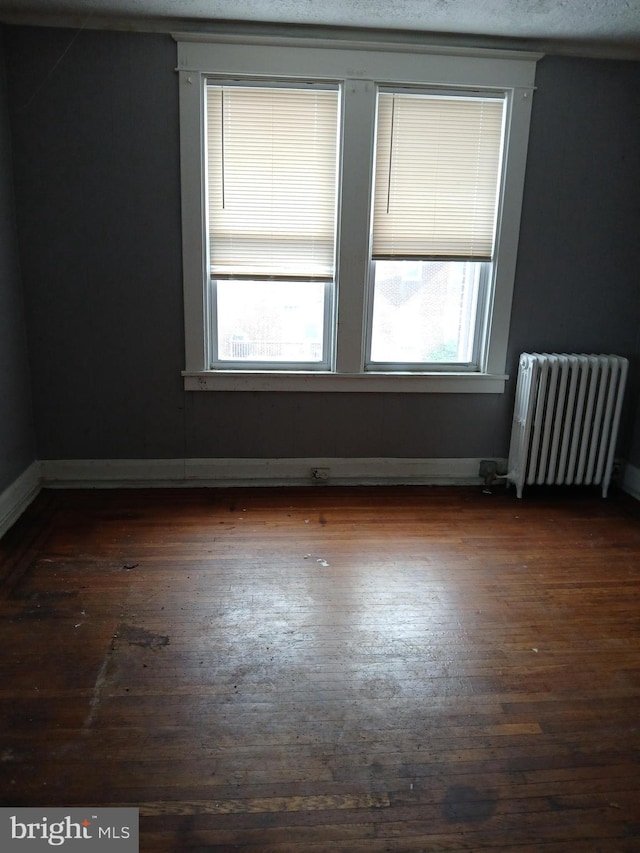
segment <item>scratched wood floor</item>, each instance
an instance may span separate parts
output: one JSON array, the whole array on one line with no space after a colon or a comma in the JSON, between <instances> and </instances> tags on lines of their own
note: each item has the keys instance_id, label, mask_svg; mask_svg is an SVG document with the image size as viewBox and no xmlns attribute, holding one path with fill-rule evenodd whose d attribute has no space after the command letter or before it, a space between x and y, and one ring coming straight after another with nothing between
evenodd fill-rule
<instances>
[{"instance_id":1,"label":"scratched wood floor","mask_svg":"<svg viewBox=\"0 0 640 853\"><path fill-rule=\"evenodd\" d=\"M302 489L45 491L1 543L0 802L14 806L139 805L142 851L244 851L248 853L372 853L412 851L493 851L525 853L623 853L640 850L640 504L619 494L603 502L595 492L531 492L521 501L501 490L489 496L474 488L310 488Z\"/></svg>"}]
</instances>

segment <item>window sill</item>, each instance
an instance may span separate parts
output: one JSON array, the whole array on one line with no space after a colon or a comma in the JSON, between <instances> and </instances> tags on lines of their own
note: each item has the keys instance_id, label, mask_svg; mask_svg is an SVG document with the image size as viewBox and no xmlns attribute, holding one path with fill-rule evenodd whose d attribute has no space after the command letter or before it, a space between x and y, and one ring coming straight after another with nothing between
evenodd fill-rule
<instances>
[{"instance_id":1,"label":"window sill","mask_svg":"<svg viewBox=\"0 0 640 853\"><path fill-rule=\"evenodd\" d=\"M508 376L504 374L465 373L428 373L420 374L378 373L346 374L311 372L210 371L188 372L183 372L185 391L278 391L293 392L438 393L503 393Z\"/></svg>"}]
</instances>

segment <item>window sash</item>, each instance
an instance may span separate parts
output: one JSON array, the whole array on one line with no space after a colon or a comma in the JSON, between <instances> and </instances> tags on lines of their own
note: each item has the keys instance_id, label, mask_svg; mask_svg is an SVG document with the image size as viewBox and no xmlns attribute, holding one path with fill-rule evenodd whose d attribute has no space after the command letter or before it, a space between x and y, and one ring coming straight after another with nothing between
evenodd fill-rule
<instances>
[{"instance_id":1,"label":"window sash","mask_svg":"<svg viewBox=\"0 0 640 853\"><path fill-rule=\"evenodd\" d=\"M224 347L219 337L219 285L228 283L230 279L212 278L209 283L209 313L210 369L295 371L303 369L310 372L326 371L332 368L333 317L334 313L335 289L333 281L325 280L323 284L323 303L322 330L319 357L308 361L300 357L295 357L289 361L286 356L287 345L292 341L277 336L263 341L267 348L272 345L276 348L281 345L282 355L274 349L274 358L269 358L268 349L265 357L250 358L250 353L237 352L230 355L223 353ZM301 281L295 282L289 282L301 288L308 286L306 282ZM252 279L252 284L268 283L266 279ZM286 283L286 279L271 280L272 283ZM298 341L303 329L297 329ZM247 281L236 277L235 281Z\"/></svg>"},{"instance_id":2,"label":"window sash","mask_svg":"<svg viewBox=\"0 0 640 853\"><path fill-rule=\"evenodd\" d=\"M463 300L464 308L460 315L462 337L468 340L461 348L469 351L470 360L431 361L427 360L404 360L396 359L391 361L379 358L373 359L374 339L374 316L376 295L376 261L372 260L369 281L369 292L367 326L367 345L365 367L366 371L407 372L428 370L433 372L454 370L458 372L478 371L481 355L480 350L483 337L485 319L484 315L489 289L489 281L491 274L491 264L482 262L477 265L477 269L470 274L475 278L467 284L471 291ZM414 304L414 311L420 307ZM434 316L435 321L440 318Z\"/></svg>"},{"instance_id":3,"label":"window sash","mask_svg":"<svg viewBox=\"0 0 640 853\"><path fill-rule=\"evenodd\" d=\"M206 88L207 204L210 276L215 277L281 277L330 280L334 277L338 162L338 118L339 92L337 86L296 85L282 86L220 84L209 81Z\"/></svg>"},{"instance_id":4,"label":"window sash","mask_svg":"<svg viewBox=\"0 0 640 853\"><path fill-rule=\"evenodd\" d=\"M374 259L437 259L489 261L493 258L502 160L504 113L504 97L441 95L380 90L378 100L372 254Z\"/></svg>"}]
</instances>

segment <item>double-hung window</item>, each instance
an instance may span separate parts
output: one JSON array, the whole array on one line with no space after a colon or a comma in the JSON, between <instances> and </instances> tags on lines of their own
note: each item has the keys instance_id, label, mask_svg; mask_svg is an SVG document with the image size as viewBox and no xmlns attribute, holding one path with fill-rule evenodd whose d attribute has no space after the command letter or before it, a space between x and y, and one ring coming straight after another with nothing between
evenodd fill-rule
<instances>
[{"instance_id":1,"label":"double-hung window","mask_svg":"<svg viewBox=\"0 0 640 853\"><path fill-rule=\"evenodd\" d=\"M503 138L504 97L380 89L378 96L374 192L370 314L368 328L368 368L391 370L441 369L445 365L467 370L480 365L483 334L480 308L484 304L493 253Z\"/></svg>"},{"instance_id":2,"label":"double-hung window","mask_svg":"<svg viewBox=\"0 0 640 853\"><path fill-rule=\"evenodd\" d=\"M186 359L186 389L240 389L497 392L502 390L516 255L535 56L492 52L448 55L423 48L398 52L311 44L244 44L218 37L211 43L184 37L179 42Z\"/></svg>"},{"instance_id":3,"label":"double-hung window","mask_svg":"<svg viewBox=\"0 0 640 853\"><path fill-rule=\"evenodd\" d=\"M335 250L338 159L339 93L337 85L303 84L227 83L208 81L206 87L207 182L206 187L211 291L209 295L210 363L212 368L330 369L335 283Z\"/></svg>"}]
</instances>

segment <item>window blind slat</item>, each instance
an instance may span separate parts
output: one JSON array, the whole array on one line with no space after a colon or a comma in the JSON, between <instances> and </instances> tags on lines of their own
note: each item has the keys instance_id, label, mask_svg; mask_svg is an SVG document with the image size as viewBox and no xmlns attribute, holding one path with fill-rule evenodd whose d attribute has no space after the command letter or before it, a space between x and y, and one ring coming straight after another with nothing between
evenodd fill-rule
<instances>
[{"instance_id":1,"label":"window blind slat","mask_svg":"<svg viewBox=\"0 0 640 853\"><path fill-rule=\"evenodd\" d=\"M258 86L227 86L208 84L207 91L208 212L211 274L240 275L333 276L336 209L338 94L336 89L271 88Z\"/></svg>"},{"instance_id":2,"label":"window blind slat","mask_svg":"<svg viewBox=\"0 0 640 853\"><path fill-rule=\"evenodd\" d=\"M500 174L504 104L502 99L445 97L432 95L381 92L379 96L377 134L373 237L373 258L397 258L490 260L493 252L496 212Z\"/></svg>"}]
</instances>

